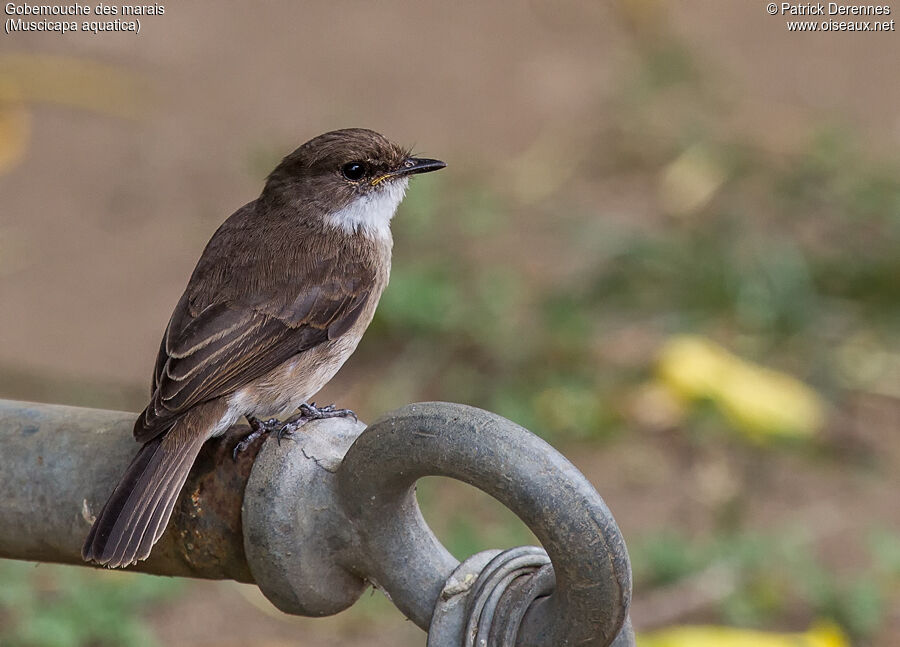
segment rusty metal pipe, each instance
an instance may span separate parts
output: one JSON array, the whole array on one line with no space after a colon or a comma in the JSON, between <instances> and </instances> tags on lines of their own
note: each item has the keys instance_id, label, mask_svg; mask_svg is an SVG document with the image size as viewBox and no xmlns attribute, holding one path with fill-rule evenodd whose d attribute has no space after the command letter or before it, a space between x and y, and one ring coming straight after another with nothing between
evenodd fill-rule
<instances>
[{"instance_id":1,"label":"rusty metal pipe","mask_svg":"<svg viewBox=\"0 0 900 647\"><path fill-rule=\"evenodd\" d=\"M90 525L139 447L130 434L137 414L73 407L0 400L0 557L34 561L83 564L80 551ZM230 433L205 445L189 477L167 529L149 558L132 569L155 574L254 582L245 559L241 515L244 489L259 446L258 442L234 462L229 454L242 430L236 426Z\"/></svg>"}]
</instances>

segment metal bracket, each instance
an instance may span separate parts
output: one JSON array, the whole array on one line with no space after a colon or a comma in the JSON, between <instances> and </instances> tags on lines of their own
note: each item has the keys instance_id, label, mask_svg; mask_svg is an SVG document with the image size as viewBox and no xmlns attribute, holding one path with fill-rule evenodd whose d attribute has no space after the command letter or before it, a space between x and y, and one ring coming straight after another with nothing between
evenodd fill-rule
<instances>
[{"instance_id":1,"label":"metal bracket","mask_svg":"<svg viewBox=\"0 0 900 647\"><path fill-rule=\"evenodd\" d=\"M632 581L625 544L606 505L587 480L567 460L543 440L502 417L472 407L446 403L420 403L391 412L368 427L345 420L330 426L326 437L312 424L291 443L267 442L257 458L244 498L245 550L253 577L273 603L285 612L312 615L335 613L353 604L369 582L384 592L407 617L429 632L429 645L552 646L613 644L626 625ZM452 477L480 488L517 513L541 541L547 552L530 546L500 553L481 553L460 565L445 549L424 522L413 489L418 478L432 475Z\"/></svg>"}]
</instances>

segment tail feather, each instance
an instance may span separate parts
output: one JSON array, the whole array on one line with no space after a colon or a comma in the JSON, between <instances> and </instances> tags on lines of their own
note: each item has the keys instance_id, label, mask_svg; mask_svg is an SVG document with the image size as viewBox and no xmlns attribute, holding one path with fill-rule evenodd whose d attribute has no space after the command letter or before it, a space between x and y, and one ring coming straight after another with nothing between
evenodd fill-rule
<instances>
[{"instance_id":1,"label":"tail feather","mask_svg":"<svg viewBox=\"0 0 900 647\"><path fill-rule=\"evenodd\" d=\"M152 547L160 538L168 524L176 502L196 457L196 452L184 452L180 460L180 465L173 467L171 480L155 496L156 503L153 507L147 506L147 529L140 541L138 552L139 559L143 559L149 554Z\"/></svg>"},{"instance_id":2,"label":"tail feather","mask_svg":"<svg viewBox=\"0 0 900 647\"><path fill-rule=\"evenodd\" d=\"M205 439L203 435L195 434L184 442L177 442L176 438L190 436L176 427L188 422L182 419L168 432L149 441L140 449L94 523L82 549L82 558L113 568L130 565L149 556L152 547L161 536L170 518L179 494Z\"/></svg>"},{"instance_id":3,"label":"tail feather","mask_svg":"<svg viewBox=\"0 0 900 647\"><path fill-rule=\"evenodd\" d=\"M161 442L124 502L120 513L113 521L109 536L98 561L111 567L126 566L129 562L121 563L126 550L134 554L137 561L137 549L127 549L135 541L135 534L139 539L146 530L146 524L141 524L141 517L145 515L149 500L159 488L166 486L171 480L170 466L164 465L167 452Z\"/></svg>"},{"instance_id":4,"label":"tail feather","mask_svg":"<svg viewBox=\"0 0 900 647\"><path fill-rule=\"evenodd\" d=\"M161 442L162 437L157 437L143 445L128 467L114 490L96 518L89 532L82 549L82 557L87 561L95 561L99 559L102 552L108 541L112 527L121 514L128 496L134 489L140 476L144 473L149 462L153 457Z\"/></svg>"}]
</instances>

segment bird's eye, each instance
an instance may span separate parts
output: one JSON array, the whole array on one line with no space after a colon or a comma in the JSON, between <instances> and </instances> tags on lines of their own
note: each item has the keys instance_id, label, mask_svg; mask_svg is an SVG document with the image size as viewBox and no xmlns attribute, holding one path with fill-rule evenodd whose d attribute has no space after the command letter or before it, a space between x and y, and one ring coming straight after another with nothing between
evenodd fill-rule
<instances>
[{"instance_id":1,"label":"bird's eye","mask_svg":"<svg viewBox=\"0 0 900 647\"><path fill-rule=\"evenodd\" d=\"M357 181L363 178L368 170L366 164L359 162L351 162L341 166L341 174L347 179L351 181Z\"/></svg>"}]
</instances>

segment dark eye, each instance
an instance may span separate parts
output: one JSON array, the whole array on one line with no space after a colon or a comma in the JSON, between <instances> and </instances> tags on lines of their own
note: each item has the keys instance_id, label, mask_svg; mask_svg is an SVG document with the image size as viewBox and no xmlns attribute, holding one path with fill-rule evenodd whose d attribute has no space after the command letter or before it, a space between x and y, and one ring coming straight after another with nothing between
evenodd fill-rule
<instances>
[{"instance_id":1,"label":"dark eye","mask_svg":"<svg viewBox=\"0 0 900 647\"><path fill-rule=\"evenodd\" d=\"M341 174L347 179L351 181L358 181L364 177L368 169L365 163L359 162L351 162L341 166Z\"/></svg>"}]
</instances>

